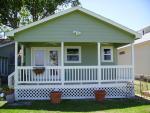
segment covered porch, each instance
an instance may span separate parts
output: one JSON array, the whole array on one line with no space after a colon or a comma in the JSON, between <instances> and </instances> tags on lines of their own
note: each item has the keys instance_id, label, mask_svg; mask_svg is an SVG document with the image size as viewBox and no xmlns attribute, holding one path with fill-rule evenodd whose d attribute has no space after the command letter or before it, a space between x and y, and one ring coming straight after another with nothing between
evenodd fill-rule
<instances>
[{"instance_id":1,"label":"covered porch","mask_svg":"<svg viewBox=\"0 0 150 113\"><path fill-rule=\"evenodd\" d=\"M48 63L47 64L48 60L46 60L46 64L40 66L36 64L32 58L33 53L32 49L38 50L33 47L33 48L28 45L21 43L21 47L23 51L22 52L23 57L21 57L21 66L18 65L18 44L16 41L15 46L16 54L15 56L16 62L15 72L9 76L9 83L10 87L14 83L15 92L15 96L16 100L41 100L49 98L49 93L55 90L62 91L62 99L75 99L90 98L94 98L94 90L102 89L107 91L107 98L123 98L130 97L134 96L133 84L134 78L133 72L134 74L133 59L130 65L117 65L117 60L115 57L116 53L115 52L116 46L113 44L109 44L109 46L113 46L113 55L108 58L109 54L104 54L102 50L104 51L103 47L107 46L106 51L109 51L108 53L112 53L108 50L108 44L102 43L92 43L85 45L80 44L81 46L81 51L75 52L76 53L81 52L81 59L79 58L69 58L69 60L72 59L75 61L80 59L82 62L74 63L71 62L67 63L65 59L66 50L66 46L79 47L78 43L74 44L70 43L70 45L63 42L59 43L59 49L49 46L50 47L45 47L38 46L39 50L45 48L49 56L52 50L60 50L60 61L55 62L55 61ZM27 53L31 53L30 61L26 60L29 56L27 58ZM111 60L111 62L104 62L104 55L106 55L107 57L105 60ZM85 59L84 59L83 54L87 54L85 53L88 52L92 54L87 55ZM86 47L92 48L93 53L88 49ZM87 65L84 63L80 63L88 61ZM37 69L40 69L40 72L36 72ZM24 48L30 48L31 52L30 50ZM132 53L132 60L134 56ZM133 53L133 45L132 47L132 51ZM55 59L59 60L59 57ZM72 52L71 56L74 53ZM45 56L44 59L47 59ZM42 62L38 62L39 64ZM86 61L83 60L87 59ZM14 77L14 82L13 81Z\"/></svg>"},{"instance_id":2,"label":"covered porch","mask_svg":"<svg viewBox=\"0 0 150 113\"><path fill-rule=\"evenodd\" d=\"M54 85L52 86L76 85L81 86L79 85L96 84L109 84L124 83L133 82L134 78L133 72L134 73L133 65L134 61L133 59L134 57L132 53L132 58L131 65L117 65L117 53L115 52L119 44L107 43L101 43L97 42L89 43L83 43L79 42L75 43L64 42L56 43L49 43L49 45L45 46L45 43L41 43L40 47L37 43L19 43L19 44L21 48L21 61L22 62L18 63L18 42L15 42L15 60L15 74L9 77L10 85L13 84L13 77L14 75L15 82L14 86L25 85ZM132 51L131 51L133 54L133 46L130 47L132 47ZM44 52L45 50L45 54L41 54Z\"/></svg>"}]
</instances>

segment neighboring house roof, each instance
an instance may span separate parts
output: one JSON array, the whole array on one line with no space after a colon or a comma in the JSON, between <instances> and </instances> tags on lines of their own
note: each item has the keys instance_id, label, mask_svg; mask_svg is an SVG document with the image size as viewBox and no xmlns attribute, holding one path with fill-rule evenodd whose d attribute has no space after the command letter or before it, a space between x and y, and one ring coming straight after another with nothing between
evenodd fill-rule
<instances>
[{"instance_id":1,"label":"neighboring house roof","mask_svg":"<svg viewBox=\"0 0 150 113\"><path fill-rule=\"evenodd\" d=\"M10 45L14 43L15 42L8 39L0 39L0 48L3 47Z\"/></svg>"},{"instance_id":2,"label":"neighboring house roof","mask_svg":"<svg viewBox=\"0 0 150 113\"><path fill-rule=\"evenodd\" d=\"M137 32L141 33L143 35L150 32L150 26L146 26L148 27L145 27Z\"/></svg>"},{"instance_id":3,"label":"neighboring house roof","mask_svg":"<svg viewBox=\"0 0 150 113\"><path fill-rule=\"evenodd\" d=\"M133 44L135 45L139 44L150 41L150 32L148 33L147 33L144 35L143 35L141 39L139 39L135 40ZM130 44L123 46L118 48L118 49L125 48L130 46Z\"/></svg>"},{"instance_id":4,"label":"neighboring house roof","mask_svg":"<svg viewBox=\"0 0 150 113\"><path fill-rule=\"evenodd\" d=\"M146 41L150 41L150 32L148 33L144 35L143 35L141 39L135 40L134 44L137 44L142 43Z\"/></svg>"},{"instance_id":5,"label":"neighboring house roof","mask_svg":"<svg viewBox=\"0 0 150 113\"><path fill-rule=\"evenodd\" d=\"M69 9L68 9L55 14L47 17L38 21L32 23L22 27L18 28L6 33L6 36L14 36L14 34L21 31L37 25L50 20L58 17L72 12L78 10L94 17L108 23L121 29L136 36L136 38L140 38L141 36L139 33L124 26L113 21L102 16L88 10L80 7L74 7Z\"/></svg>"}]
</instances>

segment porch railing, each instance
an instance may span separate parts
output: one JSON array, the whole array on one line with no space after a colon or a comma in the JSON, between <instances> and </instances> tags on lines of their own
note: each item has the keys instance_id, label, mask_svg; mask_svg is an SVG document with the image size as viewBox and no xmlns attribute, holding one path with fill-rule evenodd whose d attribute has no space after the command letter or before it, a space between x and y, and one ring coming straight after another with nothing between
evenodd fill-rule
<instances>
[{"instance_id":1,"label":"porch railing","mask_svg":"<svg viewBox=\"0 0 150 113\"><path fill-rule=\"evenodd\" d=\"M43 73L37 74L32 70L36 68L33 66L18 66L17 69L17 74L18 76L16 78L18 83L63 83L61 84L68 83L90 83L107 82L128 81L132 81L133 79L133 71L132 66L128 65L129 66L123 66L117 65L119 66L62 66L64 67L58 66L47 66L43 67L45 68Z\"/></svg>"}]
</instances>

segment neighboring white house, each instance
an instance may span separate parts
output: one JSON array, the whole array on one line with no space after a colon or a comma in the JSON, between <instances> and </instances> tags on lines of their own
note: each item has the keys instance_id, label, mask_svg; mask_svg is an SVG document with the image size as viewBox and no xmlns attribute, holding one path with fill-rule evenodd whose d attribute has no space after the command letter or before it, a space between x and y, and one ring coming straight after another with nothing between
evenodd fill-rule
<instances>
[{"instance_id":1,"label":"neighboring white house","mask_svg":"<svg viewBox=\"0 0 150 113\"><path fill-rule=\"evenodd\" d=\"M146 34L144 29L142 33L144 34L141 39L135 40L134 45L134 55L135 59L134 63L135 69L135 76L136 78L140 76L140 75L144 75L145 76L150 75L150 32L146 32ZM131 45L128 45L118 48L118 64L123 65L127 65L131 63Z\"/></svg>"}]
</instances>

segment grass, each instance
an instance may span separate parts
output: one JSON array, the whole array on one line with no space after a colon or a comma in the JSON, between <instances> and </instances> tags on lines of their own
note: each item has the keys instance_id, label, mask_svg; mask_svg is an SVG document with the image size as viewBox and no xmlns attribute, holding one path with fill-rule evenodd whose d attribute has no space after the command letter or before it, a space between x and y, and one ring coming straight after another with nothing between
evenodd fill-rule
<instances>
[{"instance_id":1,"label":"grass","mask_svg":"<svg viewBox=\"0 0 150 113\"><path fill-rule=\"evenodd\" d=\"M52 104L48 101L31 101L32 105L30 106L11 106L5 103L7 102L3 101L0 101L0 113L76 113L74 112L83 113L121 113L150 113L150 102L140 99L112 99L110 100L105 100L104 103L100 103L96 102L93 100L64 100L58 105L54 105Z\"/></svg>"}]
</instances>

